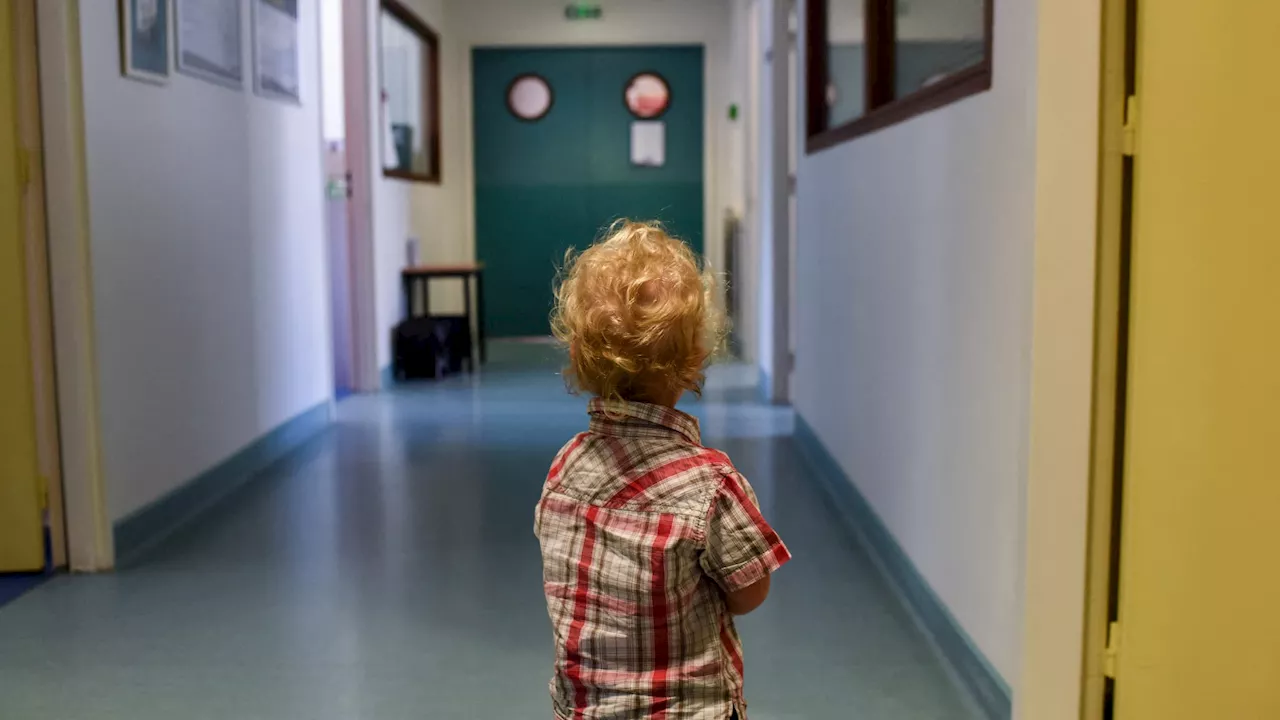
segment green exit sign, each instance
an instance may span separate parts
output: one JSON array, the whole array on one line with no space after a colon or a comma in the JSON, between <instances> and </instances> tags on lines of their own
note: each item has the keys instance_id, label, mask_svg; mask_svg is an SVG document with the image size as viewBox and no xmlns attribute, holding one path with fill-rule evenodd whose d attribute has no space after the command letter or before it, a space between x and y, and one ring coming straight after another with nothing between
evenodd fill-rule
<instances>
[{"instance_id":1,"label":"green exit sign","mask_svg":"<svg viewBox=\"0 0 1280 720\"><path fill-rule=\"evenodd\" d=\"M581 20L598 20L602 18L603 14L603 10L601 5L595 4L571 3L565 7L565 18L572 21Z\"/></svg>"}]
</instances>

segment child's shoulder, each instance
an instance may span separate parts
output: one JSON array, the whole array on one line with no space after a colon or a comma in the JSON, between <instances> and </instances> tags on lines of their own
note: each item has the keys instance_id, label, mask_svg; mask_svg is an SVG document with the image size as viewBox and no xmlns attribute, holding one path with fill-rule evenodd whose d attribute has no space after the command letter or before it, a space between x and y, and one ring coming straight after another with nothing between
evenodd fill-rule
<instances>
[{"instance_id":1,"label":"child's shoulder","mask_svg":"<svg viewBox=\"0 0 1280 720\"><path fill-rule=\"evenodd\" d=\"M707 460L711 465L725 474L737 474L737 469L727 453L719 449L708 447L702 447L700 448Z\"/></svg>"},{"instance_id":2,"label":"child's shoulder","mask_svg":"<svg viewBox=\"0 0 1280 720\"><path fill-rule=\"evenodd\" d=\"M580 432L563 445L554 458L551 465L547 478L548 482L552 482L559 476L570 459L580 451L584 443L590 434L589 432Z\"/></svg>"}]
</instances>

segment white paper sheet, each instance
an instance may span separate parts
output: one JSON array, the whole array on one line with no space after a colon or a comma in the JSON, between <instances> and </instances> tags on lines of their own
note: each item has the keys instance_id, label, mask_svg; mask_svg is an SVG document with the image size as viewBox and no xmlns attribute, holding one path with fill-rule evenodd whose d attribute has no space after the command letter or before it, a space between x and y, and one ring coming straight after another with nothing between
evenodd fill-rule
<instances>
[{"instance_id":1,"label":"white paper sheet","mask_svg":"<svg viewBox=\"0 0 1280 720\"><path fill-rule=\"evenodd\" d=\"M660 121L632 122L631 129L631 163L638 166L649 167L661 167L665 165L665 123Z\"/></svg>"}]
</instances>

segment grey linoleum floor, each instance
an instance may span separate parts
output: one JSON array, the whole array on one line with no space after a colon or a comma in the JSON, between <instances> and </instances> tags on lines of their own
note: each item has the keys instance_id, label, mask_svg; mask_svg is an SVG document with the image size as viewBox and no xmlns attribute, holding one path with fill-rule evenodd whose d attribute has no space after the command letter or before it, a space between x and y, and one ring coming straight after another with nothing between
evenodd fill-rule
<instances>
[{"instance_id":1,"label":"grey linoleum floor","mask_svg":"<svg viewBox=\"0 0 1280 720\"><path fill-rule=\"evenodd\" d=\"M540 587L539 551L531 530L532 510L551 457L565 440L585 426L584 400L565 395L552 349L498 344L482 378L456 379L341 401L333 427L120 572L111 575L58 577L0 609L0 720L394 720L410 718L500 720L551 717L546 688L551 659L550 634ZM775 577L773 596L762 609L742 621L751 720L945 720L976 718L895 596L844 530L808 473L792 441L792 413L757 403L748 368L727 366L714 370L706 399L687 407L703 420L706 443L727 450L758 491L762 504L796 558Z\"/></svg>"}]
</instances>

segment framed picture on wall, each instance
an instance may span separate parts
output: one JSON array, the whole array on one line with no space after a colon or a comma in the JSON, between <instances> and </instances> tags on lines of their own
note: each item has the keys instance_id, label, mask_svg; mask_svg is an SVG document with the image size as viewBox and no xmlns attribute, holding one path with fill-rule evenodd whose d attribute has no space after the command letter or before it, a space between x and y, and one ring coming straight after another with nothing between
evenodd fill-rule
<instances>
[{"instance_id":1,"label":"framed picture on wall","mask_svg":"<svg viewBox=\"0 0 1280 720\"><path fill-rule=\"evenodd\" d=\"M145 82L162 85L169 81L169 35L168 0L119 0L120 36L122 74L127 77Z\"/></svg>"},{"instance_id":2,"label":"framed picture on wall","mask_svg":"<svg viewBox=\"0 0 1280 720\"><path fill-rule=\"evenodd\" d=\"M252 0L254 64L253 68L255 93L264 97L300 103L300 94L298 0Z\"/></svg>"},{"instance_id":3,"label":"framed picture on wall","mask_svg":"<svg viewBox=\"0 0 1280 720\"><path fill-rule=\"evenodd\" d=\"M241 0L175 0L176 58L177 70L185 74L236 89L243 87Z\"/></svg>"}]
</instances>

